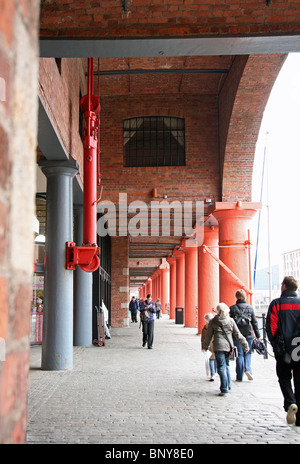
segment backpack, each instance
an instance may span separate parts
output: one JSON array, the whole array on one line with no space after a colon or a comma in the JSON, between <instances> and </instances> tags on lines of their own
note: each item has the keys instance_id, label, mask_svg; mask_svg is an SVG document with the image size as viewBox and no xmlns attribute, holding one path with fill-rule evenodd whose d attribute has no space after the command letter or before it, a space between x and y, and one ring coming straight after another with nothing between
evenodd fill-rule
<instances>
[{"instance_id":1,"label":"backpack","mask_svg":"<svg viewBox=\"0 0 300 464\"><path fill-rule=\"evenodd\" d=\"M242 310L237 306L239 305L235 305L236 308L238 308L239 313L238 313L234 315L234 319L239 329L240 328L245 328L250 326L251 324L251 318L248 317L250 316L247 316L246 312L248 308L248 306L243 310Z\"/></svg>"}]
</instances>

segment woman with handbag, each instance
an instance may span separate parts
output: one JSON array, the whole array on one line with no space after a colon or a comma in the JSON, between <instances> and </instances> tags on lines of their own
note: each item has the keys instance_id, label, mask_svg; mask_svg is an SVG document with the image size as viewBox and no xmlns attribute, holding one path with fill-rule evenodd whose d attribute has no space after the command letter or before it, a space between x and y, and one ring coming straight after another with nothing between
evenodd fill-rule
<instances>
[{"instance_id":1,"label":"woman with handbag","mask_svg":"<svg viewBox=\"0 0 300 464\"><path fill-rule=\"evenodd\" d=\"M249 351L249 347L246 339L240 332L234 320L229 317L229 307L224 303L219 303L216 308L217 315L209 322L206 337L204 343L204 348L206 351L209 347L212 337L214 337L213 346L214 351L217 364L217 371L220 377L220 396L224 396L231 388L231 380L229 364L229 357L234 348L233 340L232 336L234 336L241 344L245 352Z\"/></svg>"}]
</instances>

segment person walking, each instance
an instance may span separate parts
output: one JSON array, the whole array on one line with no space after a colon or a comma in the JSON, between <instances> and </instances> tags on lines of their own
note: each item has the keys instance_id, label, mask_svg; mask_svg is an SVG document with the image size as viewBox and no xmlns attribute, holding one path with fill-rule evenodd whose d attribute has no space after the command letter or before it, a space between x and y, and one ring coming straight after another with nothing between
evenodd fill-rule
<instances>
[{"instance_id":1,"label":"person walking","mask_svg":"<svg viewBox=\"0 0 300 464\"><path fill-rule=\"evenodd\" d=\"M159 319L160 317L160 315L162 311L162 306L159 298L158 298L155 304L156 308L156 318Z\"/></svg>"},{"instance_id":2,"label":"person walking","mask_svg":"<svg viewBox=\"0 0 300 464\"><path fill-rule=\"evenodd\" d=\"M242 381L243 379L244 372L249 380L253 380L253 376L251 364L251 352L254 336L259 340L260 338L260 332L258 326L258 324L253 307L247 304L246 299L246 292L242 289L236 291L236 304L231 306L230 307L230 315L235 321L240 332L246 338L249 348L249 352L245 353L241 344L234 338L234 343L238 350L238 356L236 360L236 381Z\"/></svg>"},{"instance_id":3,"label":"person walking","mask_svg":"<svg viewBox=\"0 0 300 464\"><path fill-rule=\"evenodd\" d=\"M213 348L217 364L217 371L220 377L221 384L220 385L220 396L223 396L228 393L231 388L231 380L229 364L229 357L233 344L232 334L240 343L246 353L249 349L246 338L240 333L234 320L229 317L229 307L224 303L219 303L216 308L217 315L209 322L206 336L203 347L208 351L212 337L214 337L213 344Z\"/></svg>"},{"instance_id":4,"label":"person walking","mask_svg":"<svg viewBox=\"0 0 300 464\"><path fill-rule=\"evenodd\" d=\"M154 318L156 311L155 303L151 300L151 294L148 294L146 299L141 305L140 311L140 315L142 323L143 337L142 346L145 347L147 343L148 350L153 348L154 332ZM148 312L149 316L147 320L143 320L143 312Z\"/></svg>"},{"instance_id":5,"label":"person walking","mask_svg":"<svg viewBox=\"0 0 300 464\"><path fill-rule=\"evenodd\" d=\"M129 309L131 313L131 319L132 323L135 322L137 322L137 318L138 302L136 300L135 296L133 296L129 304Z\"/></svg>"},{"instance_id":6,"label":"person walking","mask_svg":"<svg viewBox=\"0 0 300 464\"><path fill-rule=\"evenodd\" d=\"M208 360L206 357L205 362L207 375L211 374L210 375L210 381L214 381L216 373L217 366L214 352L213 351L213 337L212 339L209 347L209 351L211 354ZM214 315L212 312L208 312L210 313L206 313L204 317L205 323L201 333L201 345L203 351L204 349L204 344L207 332L209 322L213 319Z\"/></svg>"},{"instance_id":7,"label":"person walking","mask_svg":"<svg viewBox=\"0 0 300 464\"><path fill-rule=\"evenodd\" d=\"M286 419L288 424L295 424L300 429L300 355L299 347L300 335L300 299L297 292L298 286L298 281L292 276L285 276L281 285L281 296L273 300L269 306L266 321L266 332L273 349L276 362L276 371L281 391L284 399L283 408L287 412ZM294 389L292 385L292 377L294 382Z\"/></svg>"}]
</instances>

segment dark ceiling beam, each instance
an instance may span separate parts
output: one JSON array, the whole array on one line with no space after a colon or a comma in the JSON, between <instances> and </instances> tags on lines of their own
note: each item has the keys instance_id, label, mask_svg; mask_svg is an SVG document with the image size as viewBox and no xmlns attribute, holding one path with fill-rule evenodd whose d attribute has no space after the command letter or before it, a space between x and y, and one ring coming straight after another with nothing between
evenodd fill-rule
<instances>
[{"instance_id":1,"label":"dark ceiling beam","mask_svg":"<svg viewBox=\"0 0 300 464\"><path fill-rule=\"evenodd\" d=\"M134 69L120 70L100 71L100 76L127 75L133 75L154 74L228 74L229 70L227 69L204 69L206 68L196 69L173 68L171 69ZM98 71L94 71L94 76L98 76ZM87 76L87 73L84 74Z\"/></svg>"}]
</instances>

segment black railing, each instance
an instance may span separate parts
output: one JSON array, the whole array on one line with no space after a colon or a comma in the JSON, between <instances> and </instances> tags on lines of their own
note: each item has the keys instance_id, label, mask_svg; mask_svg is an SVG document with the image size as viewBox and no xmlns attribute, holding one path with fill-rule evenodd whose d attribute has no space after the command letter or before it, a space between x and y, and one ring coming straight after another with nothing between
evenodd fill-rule
<instances>
[{"instance_id":1,"label":"black railing","mask_svg":"<svg viewBox=\"0 0 300 464\"><path fill-rule=\"evenodd\" d=\"M274 357L273 351L269 352L269 347L271 347L271 345L268 339L266 329L266 314L264 313L263 312L261 316L256 315L256 319L258 320L258 327L262 334L262 337L264 344L266 348L266 353L264 354L264 358L268 360L268 356Z\"/></svg>"}]
</instances>

